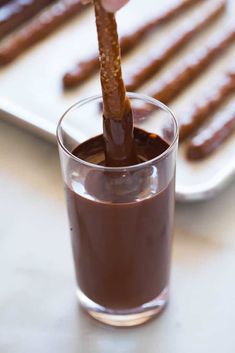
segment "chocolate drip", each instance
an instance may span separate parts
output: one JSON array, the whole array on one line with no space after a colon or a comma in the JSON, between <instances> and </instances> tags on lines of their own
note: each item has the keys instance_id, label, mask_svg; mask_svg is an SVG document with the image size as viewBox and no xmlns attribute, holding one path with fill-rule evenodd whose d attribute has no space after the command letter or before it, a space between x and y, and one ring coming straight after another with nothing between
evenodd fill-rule
<instances>
[{"instance_id":1,"label":"chocolate drip","mask_svg":"<svg viewBox=\"0 0 235 353\"><path fill-rule=\"evenodd\" d=\"M52 5L29 22L25 25L16 33L10 37L5 39L0 45L0 65L4 65L12 61L27 49L41 40L58 28L60 26L70 19L75 16L86 8L86 6L82 5L81 0L59 0L56 4Z\"/></svg>"},{"instance_id":2,"label":"chocolate drip","mask_svg":"<svg viewBox=\"0 0 235 353\"><path fill-rule=\"evenodd\" d=\"M235 26L233 25L229 27L224 29L221 34L221 31L214 34L209 40L208 45L201 49L197 51L191 55L177 67L175 69L171 70L161 79L157 81L151 92L148 93L148 95L166 104L168 103L182 92L188 84L189 84L194 80L209 66L214 63L221 53L222 54L227 47L229 47L235 39Z\"/></svg>"},{"instance_id":3,"label":"chocolate drip","mask_svg":"<svg viewBox=\"0 0 235 353\"><path fill-rule=\"evenodd\" d=\"M126 95L126 91L122 77L120 51L118 39L116 23L114 14L106 12L101 5L99 0L94 0L100 56L100 74L103 98L103 131L105 143L105 147L106 165L114 167L132 165L138 163L137 155L136 155L133 136L133 121L131 108L129 100Z\"/></svg>"},{"instance_id":4,"label":"chocolate drip","mask_svg":"<svg viewBox=\"0 0 235 353\"><path fill-rule=\"evenodd\" d=\"M221 144L230 136L234 133L235 129L235 103L233 102L227 106L224 110L213 117L207 126L203 127L193 138L190 143L186 151L187 157L190 160L199 160L209 156L211 154L218 149Z\"/></svg>"},{"instance_id":5,"label":"chocolate drip","mask_svg":"<svg viewBox=\"0 0 235 353\"><path fill-rule=\"evenodd\" d=\"M126 54L127 53L138 45L141 40L152 32L156 28L160 25L169 21L173 19L183 11L189 7L202 0L176 0L173 4L168 7L160 14L159 14L154 18L133 32L125 36L120 39L120 43L122 54ZM87 79L94 73L98 70L99 66L99 59L97 53L95 53L89 58L85 60L80 62L71 70L64 75L63 80L63 84L65 88L71 88L83 83Z\"/></svg>"},{"instance_id":6,"label":"chocolate drip","mask_svg":"<svg viewBox=\"0 0 235 353\"><path fill-rule=\"evenodd\" d=\"M5 6L1 8L0 29L0 38L8 34L35 15L45 7L56 0L14 0L9 2Z\"/></svg>"},{"instance_id":7,"label":"chocolate drip","mask_svg":"<svg viewBox=\"0 0 235 353\"><path fill-rule=\"evenodd\" d=\"M235 70L231 70L221 77L217 84L213 86L213 89L208 93L203 96L200 101L189 109L188 113L183 114L182 119L180 123L180 141L184 140L198 128L206 119L206 118L222 104L225 98L229 96L235 89Z\"/></svg>"},{"instance_id":8,"label":"chocolate drip","mask_svg":"<svg viewBox=\"0 0 235 353\"><path fill-rule=\"evenodd\" d=\"M133 63L131 67L131 72L127 74L125 79L126 87L128 91L134 91L140 87L144 83L164 65L171 59L174 54L175 54L187 44L188 44L193 37L198 34L198 32L206 27L220 15L223 13L226 7L226 0L220 0L215 2L211 3L205 8L200 7L198 11L193 18L190 18L187 23L180 28L176 30L176 34L167 40L163 48L153 50L152 49L150 53L146 53L141 63L137 62L136 68Z\"/></svg>"}]
</instances>

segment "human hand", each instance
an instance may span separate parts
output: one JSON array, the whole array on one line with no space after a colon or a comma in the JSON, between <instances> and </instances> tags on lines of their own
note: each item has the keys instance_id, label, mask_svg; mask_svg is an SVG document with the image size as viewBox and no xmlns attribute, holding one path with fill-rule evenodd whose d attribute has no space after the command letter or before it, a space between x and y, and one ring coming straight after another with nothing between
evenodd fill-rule
<instances>
[{"instance_id":1,"label":"human hand","mask_svg":"<svg viewBox=\"0 0 235 353\"><path fill-rule=\"evenodd\" d=\"M129 0L101 0L101 2L106 11L111 12L115 12L125 5ZM90 0L82 0L82 4L83 3L85 4L90 2Z\"/></svg>"}]
</instances>

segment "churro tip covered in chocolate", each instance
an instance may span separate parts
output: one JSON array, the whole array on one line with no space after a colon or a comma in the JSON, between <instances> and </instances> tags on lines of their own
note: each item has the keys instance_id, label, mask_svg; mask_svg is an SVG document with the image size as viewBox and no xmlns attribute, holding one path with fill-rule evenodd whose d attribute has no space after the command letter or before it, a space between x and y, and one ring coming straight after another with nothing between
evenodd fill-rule
<instances>
[{"instance_id":1,"label":"churro tip covered in chocolate","mask_svg":"<svg viewBox=\"0 0 235 353\"><path fill-rule=\"evenodd\" d=\"M129 100L127 96L122 76L120 50L117 31L117 27L114 14L105 11L99 0L94 0L96 23L98 38L100 58L100 76L103 99L103 132L105 144L105 161L107 166L115 167L126 166L138 163L134 142L133 129L133 119L132 112Z\"/></svg>"},{"instance_id":2,"label":"churro tip covered in chocolate","mask_svg":"<svg viewBox=\"0 0 235 353\"><path fill-rule=\"evenodd\" d=\"M233 100L221 111L211 118L207 125L202 127L194 136L189 143L186 149L186 155L188 160L200 160L205 158L209 156L219 148L223 143L226 140L234 133L235 129L235 103Z\"/></svg>"},{"instance_id":3,"label":"churro tip covered in chocolate","mask_svg":"<svg viewBox=\"0 0 235 353\"><path fill-rule=\"evenodd\" d=\"M11 1L5 2L5 6L0 7L0 39L9 34L14 30L24 23L29 20L44 8L54 2L56 0L28 0L26 1L20 0Z\"/></svg>"},{"instance_id":4,"label":"churro tip covered in chocolate","mask_svg":"<svg viewBox=\"0 0 235 353\"><path fill-rule=\"evenodd\" d=\"M4 40L0 43L0 65L5 65L11 62L27 49L41 40L51 33L68 20L87 8L83 5L82 5L80 0L60 0L53 4L52 4L23 26L15 33Z\"/></svg>"},{"instance_id":5,"label":"churro tip covered in chocolate","mask_svg":"<svg viewBox=\"0 0 235 353\"><path fill-rule=\"evenodd\" d=\"M197 103L193 104L187 111L183 113L180 123L180 140L181 142L187 138L197 129L198 129L211 113L215 111L231 93L235 91L235 71L232 65L231 68L217 80L214 84L213 88L206 92L204 94Z\"/></svg>"},{"instance_id":6,"label":"churro tip covered in chocolate","mask_svg":"<svg viewBox=\"0 0 235 353\"><path fill-rule=\"evenodd\" d=\"M157 80L148 95L163 102L163 103L167 104L183 91L183 89L197 78L199 74L206 70L214 61L216 59L235 41L235 24L229 25L213 34L203 48L200 48L196 50L177 66L172 70L168 71L160 80Z\"/></svg>"},{"instance_id":7,"label":"churro tip covered in chocolate","mask_svg":"<svg viewBox=\"0 0 235 353\"><path fill-rule=\"evenodd\" d=\"M140 63L137 60L137 65L133 64L129 72L125 76L126 87L128 91L134 91L154 75L168 61L194 37L200 31L211 24L211 22L215 20L222 15L226 7L226 0L217 0L214 2L209 2L206 7L204 6L199 8L195 14L185 23L177 29L175 33L158 49L155 48L150 50L150 52L146 53Z\"/></svg>"}]
</instances>

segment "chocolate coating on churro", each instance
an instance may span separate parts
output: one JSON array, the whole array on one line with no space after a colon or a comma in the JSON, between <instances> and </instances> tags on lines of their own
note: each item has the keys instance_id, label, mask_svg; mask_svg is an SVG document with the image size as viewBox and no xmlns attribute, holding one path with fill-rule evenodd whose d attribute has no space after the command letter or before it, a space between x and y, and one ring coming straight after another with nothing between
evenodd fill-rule
<instances>
[{"instance_id":1,"label":"chocolate coating on churro","mask_svg":"<svg viewBox=\"0 0 235 353\"><path fill-rule=\"evenodd\" d=\"M234 133L235 129L235 103L233 102L226 107L222 112L220 112L213 117L208 124L201 129L193 138L190 142L187 148L186 153L188 160L199 160L203 159L207 157L217 150L224 142L226 140Z\"/></svg>"},{"instance_id":2,"label":"chocolate coating on churro","mask_svg":"<svg viewBox=\"0 0 235 353\"><path fill-rule=\"evenodd\" d=\"M233 25L226 28L221 31L217 32L209 39L208 44L204 47L197 50L185 60L182 61L179 66L178 66L172 70L169 70L166 75L162 77L162 79L158 80L152 90L147 94L161 101L166 104L172 100L184 90L188 84L195 80L198 76L200 74L218 58L224 51L227 48L235 41L235 26Z\"/></svg>"},{"instance_id":3,"label":"chocolate coating on churro","mask_svg":"<svg viewBox=\"0 0 235 353\"><path fill-rule=\"evenodd\" d=\"M120 43L122 54L126 54L131 50L138 45L141 40L150 33L161 24L166 23L174 18L183 11L192 6L202 0L176 0L173 4L166 8L165 8L163 12L148 22L141 26L136 30L120 39ZM77 86L82 83L98 70L99 64L98 56L95 52L90 58L80 62L71 70L64 75L63 80L63 84L65 88L71 88Z\"/></svg>"},{"instance_id":4,"label":"chocolate coating on churro","mask_svg":"<svg viewBox=\"0 0 235 353\"><path fill-rule=\"evenodd\" d=\"M99 47L100 57L100 75L103 99L103 133L105 144L105 160L106 166L116 167L132 165L138 163L137 156L135 150L133 131L133 121L131 108L129 100L126 95L126 91L122 77L120 50L118 39L116 23L114 14L106 12L102 6L99 0L94 0Z\"/></svg>"},{"instance_id":5,"label":"chocolate coating on churro","mask_svg":"<svg viewBox=\"0 0 235 353\"><path fill-rule=\"evenodd\" d=\"M45 7L52 3L52 2L56 0L14 0L9 2L4 6L0 8L0 38L1 38L8 34L28 20L35 15Z\"/></svg>"},{"instance_id":6,"label":"chocolate coating on churro","mask_svg":"<svg viewBox=\"0 0 235 353\"><path fill-rule=\"evenodd\" d=\"M235 91L235 70L231 70L221 77L218 82L214 84L212 89L207 94L206 92L199 102L191 107L188 112L184 113L180 122L180 141L184 140L192 134L209 116L212 112L216 110L230 94Z\"/></svg>"},{"instance_id":7,"label":"chocolate coating on churro","mask_svg":"<svg viewBox=\"0 0 235 353\"><path fill-rule=\"evenodd\" d=\"M81 0L59 0L56 4L52 5L29 22L25 25L16 33L10 37L5 39L0 45L0 65L4 65L12 61L27 49L44 38L55 30L61 25L82 11L87 7L81 4Z\"/></svg>"},{"instance_id":8,"label":"chocolate coating on churro","mask_svg":"<svg viewBox=\"0 0 235 353\"><path fill-rule=\"evenodd\" d=\"M151 52L145 54L141 62L137 61L136 68L135 63L131 66L130 71L124 78L126 85L127 91L134 91L140 87L144 83L154 74L181 49L200 31L209 25L220 15L223 13L226 7L226 0L220 0L209 4L206 8L199 8L198 12L191 18L190 18L186 24L176 29L176 34L166 40L162 48L153 49Z\"/></svg>"}]
</instances>

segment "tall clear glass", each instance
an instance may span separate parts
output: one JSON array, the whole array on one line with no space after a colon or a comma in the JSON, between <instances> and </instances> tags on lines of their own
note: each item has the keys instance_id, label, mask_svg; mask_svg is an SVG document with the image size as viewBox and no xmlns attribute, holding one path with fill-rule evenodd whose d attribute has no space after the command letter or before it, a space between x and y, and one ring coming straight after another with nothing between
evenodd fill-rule
<instances>
[{"instance_id":1,"label":"tall clear glass","mask_svg":"<svg viewBox=\"0 0 235 353\"><path fill-rule=\"evenodd\" d=\"M63 116L58 125L57 134L68 212L77 283L77 293L81 306L95 318L107 324L118 326L130 326L140 324L148 320L161 311L168 302L171 249L173 230L175 195L175 164L178 139L178 128L177 123L171 111L159 101L143 95L129 93L134 116L135 126L158 135L167 142L168 147L162 154L157 157L134 166L115 168L94 164L94 160L85 161L73 155L73 152L78 145L102 133L102 115L98 107L102 104L102 96L96 96L82 100L70 108Z\"/></svg>"}]
</instances>

